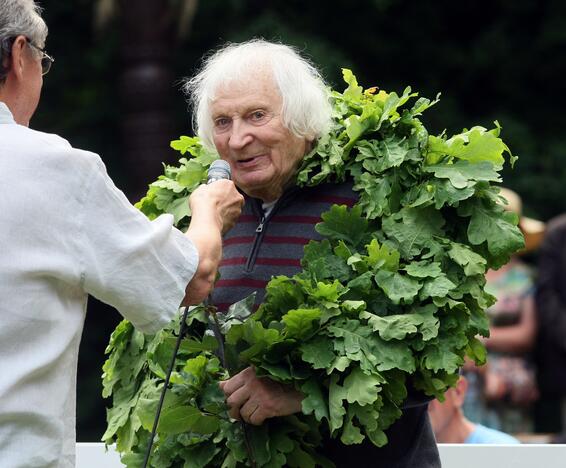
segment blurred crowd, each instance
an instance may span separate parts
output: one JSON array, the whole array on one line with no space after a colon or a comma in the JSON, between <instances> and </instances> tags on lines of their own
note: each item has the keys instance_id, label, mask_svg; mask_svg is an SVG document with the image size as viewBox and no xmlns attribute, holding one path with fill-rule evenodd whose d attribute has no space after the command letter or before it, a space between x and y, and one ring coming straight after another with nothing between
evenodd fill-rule
<instances>
[{"instance_id":1,"label":"blurred crowd","mask_svg":"<svg viewBox=\"0 0 566 468\"><path fill-rule=\"evenodd\" d=\"M457 385L446 393L444 402L434 401L429 405L429 413L437 441L443 443L566 443L566 287L566 214L558 216L546 223L523 216L521 196L504 187L501 191L503 207L519 215L519 226L525 238L525 248L513 256L509 263L497 270L489 270L486 275L486 291L495 296L495 302L487 311L490 324L490 337L483 340L487 350L487 364L477 368L473 362L466 362Z\"/></svg>"}]
</instances>

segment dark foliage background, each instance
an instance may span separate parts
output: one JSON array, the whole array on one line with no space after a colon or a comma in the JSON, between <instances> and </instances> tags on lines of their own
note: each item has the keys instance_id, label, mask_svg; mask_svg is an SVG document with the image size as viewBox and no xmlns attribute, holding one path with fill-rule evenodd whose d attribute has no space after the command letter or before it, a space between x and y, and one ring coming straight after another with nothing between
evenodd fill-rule
<instances>
[{"instance_id":1,"label":"dark foliage background","mask_svg":"<svg viewBox=\"0 0 566 468\"><path fill-rule=\"evenodd\" d=\"M433 98L441 91L441 101L424 121L431 132L456 132L473 125L492 126L495 119L502 125L504 139L519 159L514 170L505 170L504 183L522 194L525 214L544 220L565 211L566 170L561 162L566 149L564 106L566 63L566 3L559 0L423 1L413 0L307 1L297 0L200 0L189 35L184 39L174 39L163 45L171 50L171 99L167 106L173 123L167 141L191 132L185 101L175 81L194 72L203 54L226 41L239 41L259 36L297 46L317 63L330 83L341 88L340 67L351 68L365 87L376 85L388 91L401 91L408 84L421 95ZM133 136L120 129L125 114L120 96L128 85L121 84L123 41L136 42L123 28L124 15L137 15L141 4L160 3L171 9L171 27L176 27L179 0L116 0L117 13L105 28L95 28L95 0L56 1L43 0L44 16L50 28L47 49L57 60L45 81L42 101L31 126L62 135L75 146L99 153L116 183L134 202L161 171L161 161L175 161L174 151L165 149L144 169L142 180L130 177L135 161L124 156ZM101 397L100 377L104 346L120 317L114 310L91 299L81 346L78 393L78 441L99 441L105 426L105 403ZM151 21L144 28L157 27Z\"/></svg>"}]
</instances>

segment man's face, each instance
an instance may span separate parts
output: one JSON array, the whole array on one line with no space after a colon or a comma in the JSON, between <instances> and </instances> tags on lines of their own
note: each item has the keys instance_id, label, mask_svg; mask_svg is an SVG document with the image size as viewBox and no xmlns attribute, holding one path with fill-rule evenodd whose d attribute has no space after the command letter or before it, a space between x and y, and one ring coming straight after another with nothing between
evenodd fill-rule
<instances>
[{"instance_id":1,"label":"man's face","mask_svg":"<svg viewBox=\"0 0 566 468\"><path fill-rule=\"evenodd\" d=\"M282 124L280 117L282 99L272 79L267 73L262 73L255 79L240 83L229 83L219 88L211 105L211 115L213 122L213 140L219 155L230 164L234 183L247 194L265 201L272 201L279 197L294 174L307 149L307 141L294 135Z\"/></svg>"}]
</instances>

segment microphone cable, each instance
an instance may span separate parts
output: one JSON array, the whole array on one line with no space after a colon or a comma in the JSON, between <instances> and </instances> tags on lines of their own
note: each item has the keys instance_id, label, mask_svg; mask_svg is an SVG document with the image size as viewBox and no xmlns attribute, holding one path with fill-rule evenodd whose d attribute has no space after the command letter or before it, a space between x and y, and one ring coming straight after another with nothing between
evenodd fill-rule
<instances>
[{"instance_id":1,"label":"microphone cable","mask_svg":"<svg viewBox=\"0 0 566 468\"><path fill-rule=\"evenodd\" d=\"M172 372L174 367L181 341L184 336L188 331L188 327L186 321L188 317L189 307L188 305L184 309L183 315L181 319L180 327L173 354L160 397L152 429L143 464L143 468L147 468L154 440L158 425L159 419L167 389L169 385Z\"/></svg>"}]
</instances>

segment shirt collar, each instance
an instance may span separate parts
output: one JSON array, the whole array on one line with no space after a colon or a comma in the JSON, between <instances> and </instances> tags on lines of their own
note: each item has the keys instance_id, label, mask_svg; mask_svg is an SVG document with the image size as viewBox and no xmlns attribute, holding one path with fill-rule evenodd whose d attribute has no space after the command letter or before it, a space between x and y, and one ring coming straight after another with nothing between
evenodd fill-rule
<instances>
[{"instance_id":1,"label":"shirt collar","mask_svg":"<svg viewBox=\"0 0 566 468\"><path fill-rule=\"evenodd\" d=\"M5 103L0 101L0 124L14 124L16 123L11 112Z\"/></svg>"}]
</instances>

